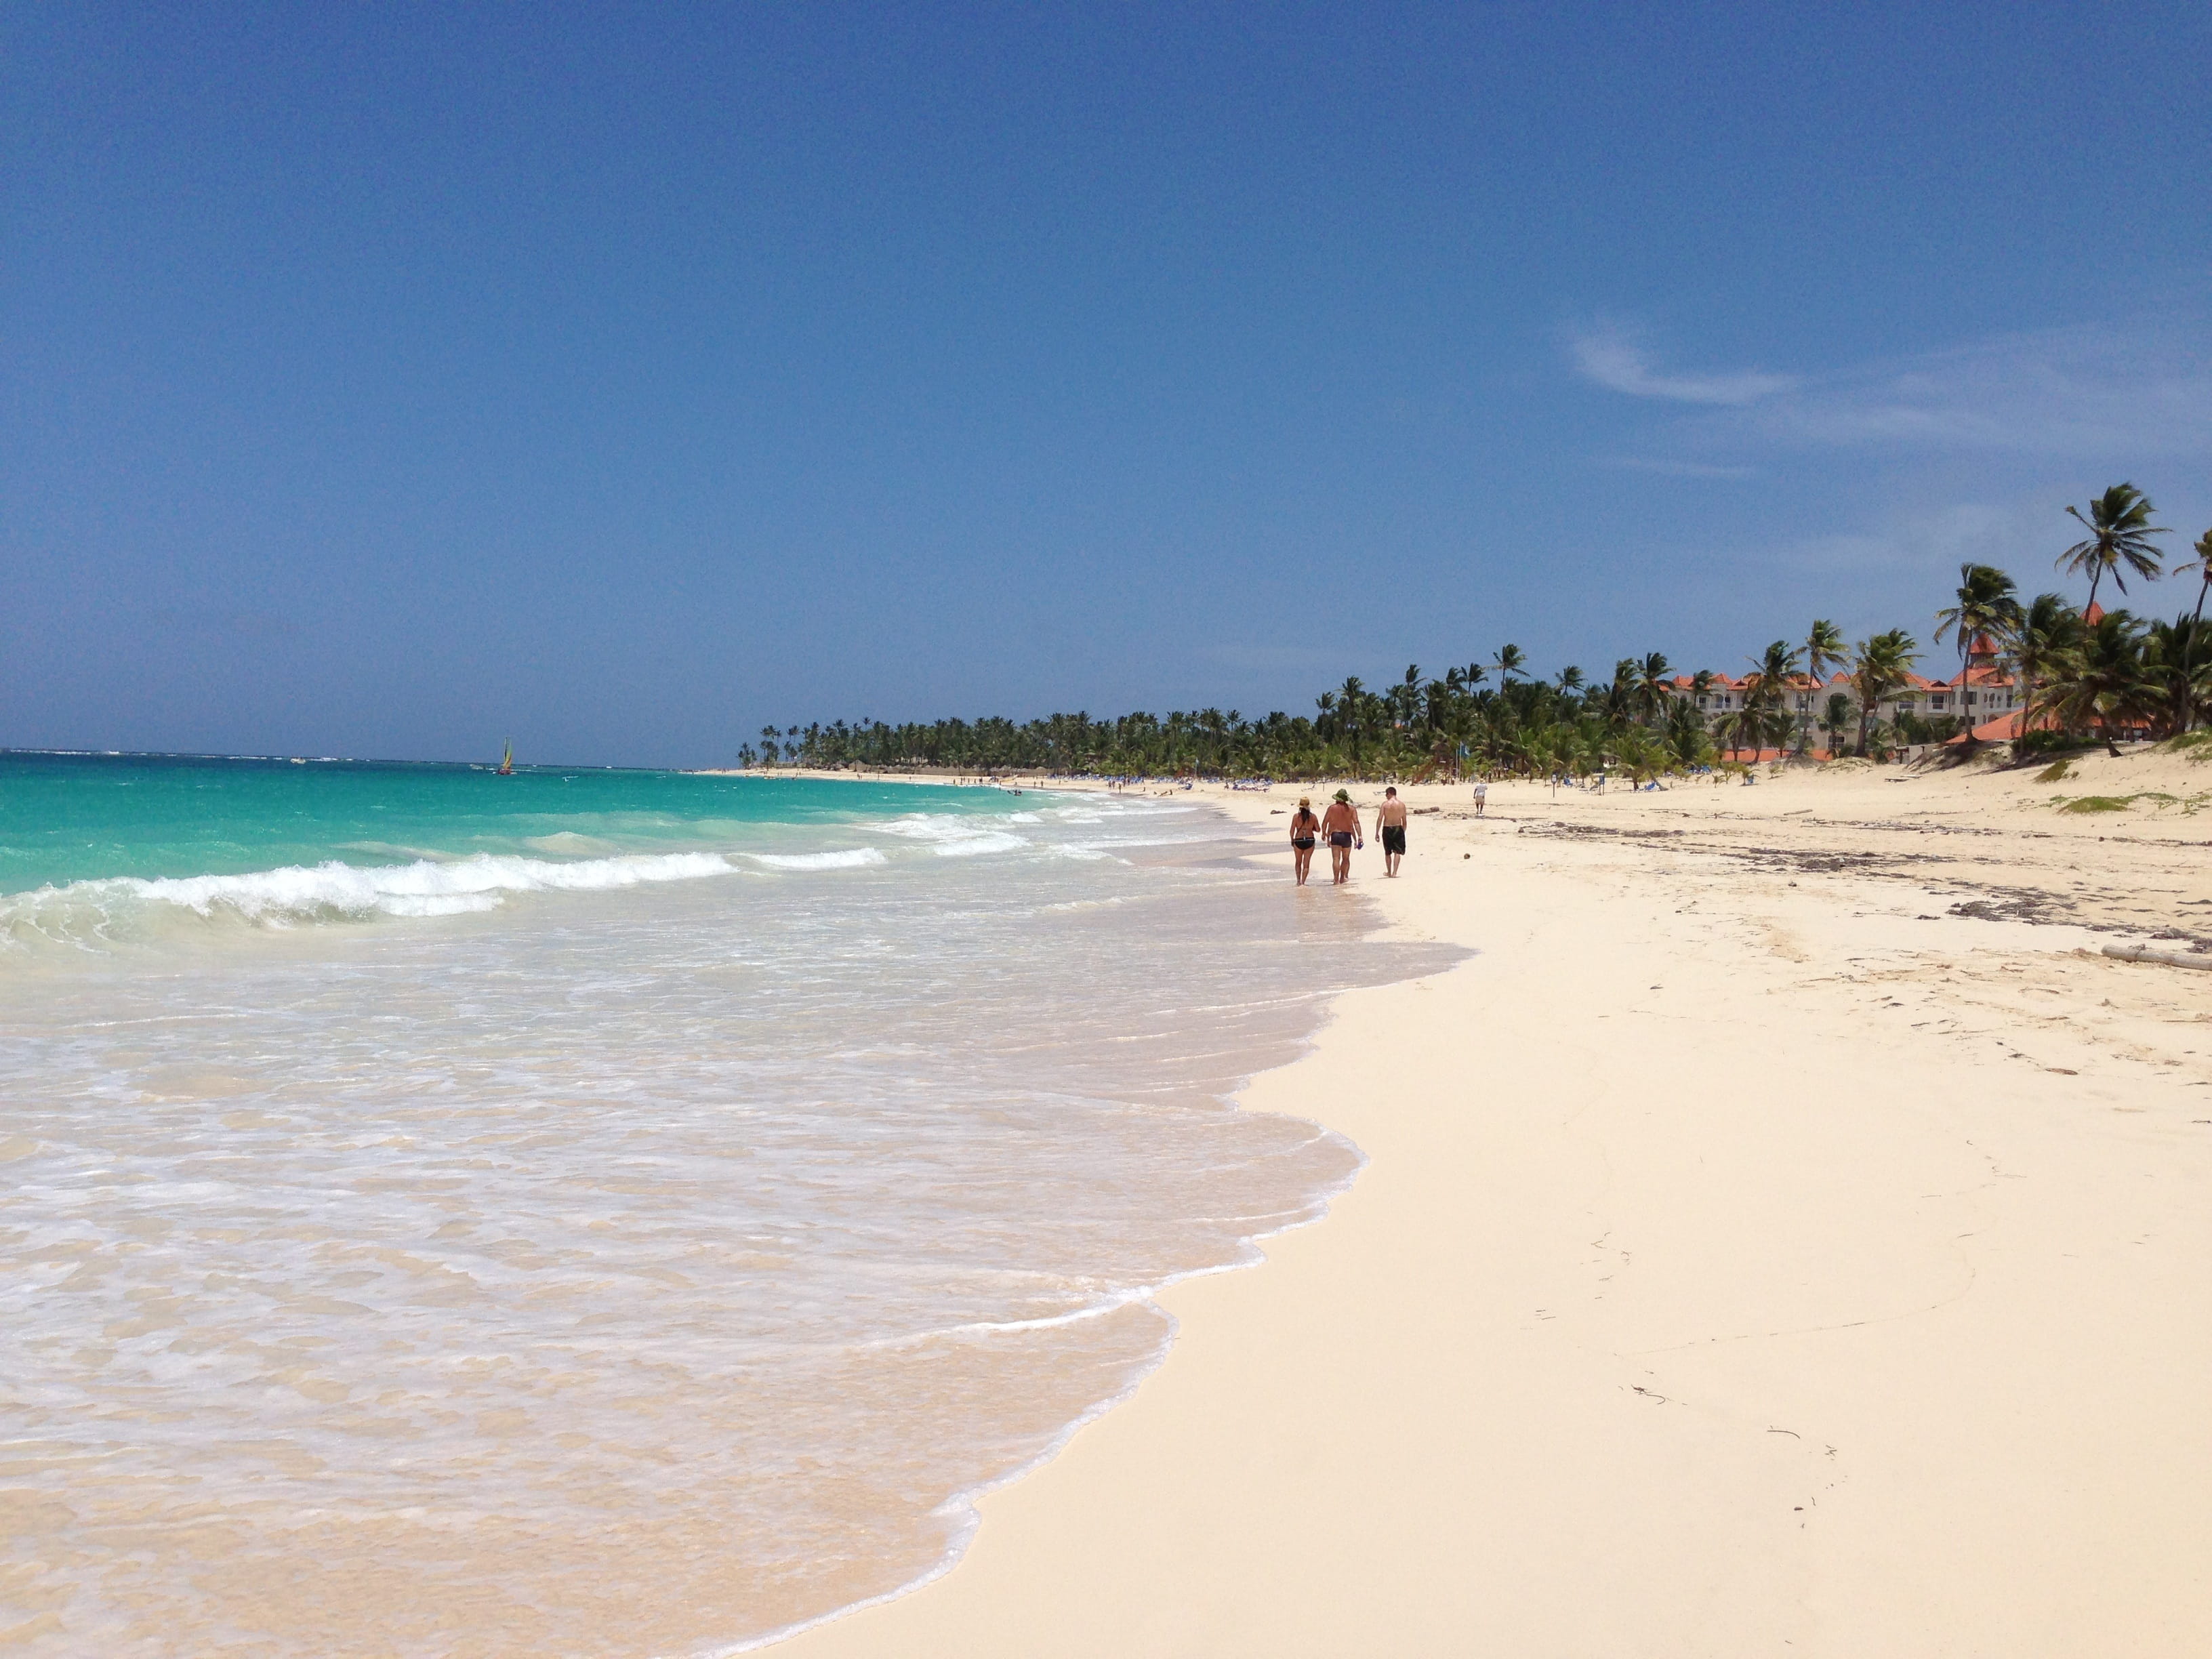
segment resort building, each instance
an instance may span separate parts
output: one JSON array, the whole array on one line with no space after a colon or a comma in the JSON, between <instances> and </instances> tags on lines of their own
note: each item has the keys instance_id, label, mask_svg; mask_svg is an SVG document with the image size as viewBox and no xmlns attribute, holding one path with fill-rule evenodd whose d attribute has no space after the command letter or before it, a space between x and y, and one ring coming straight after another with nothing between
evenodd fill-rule
<instances>
[{"instance_id":1,"label":"resort building","mask_svg":"<svg viewBox=\"0 0 2212 1659\"><path fill-rule=\"evenodd\" d=\"M1976 639L1963 670L1947 679L1907 672L1904 684L1876 705L1876 721L1893 726L1903 714L1932 721L1962 720L1981 737L1984 726L2011 726L2004 735L2015 735L2023 697L1994 642L1985 636ZM1804 674L1792 675L1782 706L1798 720L1800 746L1818 758L1830 753L1824 729L1833 697L1844 698L1844 720L1837 724L1848 734L1855 734L1861 714L1856 692L1848 675L1839 671L1823 682ZM1754 687L1753 678L1715 672L1701 675L1676 675L1666 688L1671 697L1694 707L1709 722L1742 708Z\"/></svg>"}]
</instances>

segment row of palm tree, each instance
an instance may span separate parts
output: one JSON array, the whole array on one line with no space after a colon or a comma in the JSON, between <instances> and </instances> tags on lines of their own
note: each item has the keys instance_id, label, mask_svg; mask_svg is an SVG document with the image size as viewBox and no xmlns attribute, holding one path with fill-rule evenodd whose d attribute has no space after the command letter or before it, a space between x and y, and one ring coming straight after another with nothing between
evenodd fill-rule
<instances>
[{"instance_id":1,"label":"row of palm tree","mask_svg":"<svg viewBox=\"0 0 2212 1659\"><path fill-rule=\"evenodd\" d=\"M1900 627L1849 644L1834 622L1814 620L1801 641L1773 641L1731 684L1707 672L1680 677L1662 652L1619 659L1609 678L1594 679L1573 665L1540 679L1517 645L1431 677L1415 665L1378 690L1355 677L1317 696L1311 716L1274 712L1256 720L1215 708L1095 719L1083 712L1018 723L1005 718L894 724L868 720L762 730L760 747L741 750L740 763L881 769L927 767L974 772L1024 769L1116 775L1416 777L1465 774L1571 776L1614 770L1635 778L1777 753L1811 754L1818 730L1828 752L1878 757L1904 745L1972 734L1971 716L1923 717L1909 696L1920 646ZM1954 603L1937 614L1936 639L1956 647L1964 688L1975 668L1992 669L2025 696L2022 748L2094 735L2111 745L2123 732L2187 732L2212 705L2212 641L2202 627L2205 591L2212 586L2212 530L2196 544L2199 589L2194 612L2166 624L2095 607L2099 586L2163 575L2150 501L2130 484L2117 485L2071 514L2088 534L2059 556L2059 567L2088 577L2090 602L2080 611L2056 592L2021 604L2014 579L1991 565L1966 564Z\"/></svg>"},{"instance_id":2,"label":"row of palm tree","mask_svg":"<svg viewBox=\"0 0 2212 1659\"><path fill-rule=\"evenodd\" d=\"M2078 740L2092 732L2116 754L2118 733L2132 731L2167 736L2191 731L2212 702L2212 653L2202 617L2208 590L2212 588L2212 529L2196 540L2191 558L2167 570L2154 539L2171 532L2153 522L2154 504L2135 484L2122 482L2081 507L2065 509L2087 534L2058 556L2058 569L2089 579L2088 600L2078 612L2062 595L2046 592L2023 604L2011 576L1985 563L1962 564L1954 604L1937 615L1939 638L1948 631L1965 671L1979 653L2017 687L2023 706L2016 745L2024 752L2040 744ZM2124 596L2130 574L2142 582L2195 574L2199 580L2191 611L2169 623L2101 607L2096 595L2106 579Z\"/></svg>"}]
</instances>

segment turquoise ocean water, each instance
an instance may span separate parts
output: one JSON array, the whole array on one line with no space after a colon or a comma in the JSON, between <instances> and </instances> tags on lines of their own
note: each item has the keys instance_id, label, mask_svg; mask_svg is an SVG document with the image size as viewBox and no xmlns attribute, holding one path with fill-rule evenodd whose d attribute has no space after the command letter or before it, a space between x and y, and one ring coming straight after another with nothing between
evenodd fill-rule
<instances>
[{"instance_id":1,"label":"turquoise ocean water","mask_svg":"<svg viewBox=\"0 0 2212 1659\"><path fill-rule=\"evenodd\" d=\"M1296 1054L1329 990L1438 966L1425 948L1376 943L1356 896L1251 866L1224 821L1182 800L623 772L10 755L0 759L0 1497L36 1541L0 1578L0 1631L30 1656L675 1655L730 1652L927 1577L962 1548L975 1493L1030 1465L1157 1364L1173 1333L1150 1294L1174 1278L1250 1261L1267 1232L1313 1218L1358 1167L1357 1149L1308 1122L1232 1109L1243 1079Z\"/></svg>"},{"instance_id":2,"label":"turquoise ocean water","mask_svg":"<svg viewBox=\"0 0 2212 1659\"><path fill-rule=\"evenodd\" d=\"M504 778L481 766L363 762L29 754L0 752L0 896L94 880L225 878L331 864L362 870L426 861L451 866L470 859L581 860L746 846L765 836L765 851L805 851L806 831L912 815L919 804L943 817L1007 817L1016 798L994 790L718 776L671 772L526 767ZM381 890L356 882L332 884L333 905ZM254 903L254 889L226 889L238 903ZM465 896L471 884L456 879L447 896Z\"/></svg>"}]
</instances>

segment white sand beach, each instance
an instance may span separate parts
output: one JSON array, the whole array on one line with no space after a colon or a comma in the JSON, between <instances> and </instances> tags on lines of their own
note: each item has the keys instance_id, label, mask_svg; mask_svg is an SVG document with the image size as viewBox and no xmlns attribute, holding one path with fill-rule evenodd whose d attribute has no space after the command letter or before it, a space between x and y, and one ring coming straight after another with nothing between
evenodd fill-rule
<instances>
[{"instance_id":1,"label":"white sand beach","mask_svg":"<svg viewBox=\"0 0 2212 1659\"><path fill-rule=\"evenodd\" d=\"M1321 1224L1268 1241L1264 1267L1176 1285L1163 1299L1182 1326L1165 1364L1042 1469L986 1498L971 1550L935 1583L779 1644L790 1656L1819 1655L2197 1656L2212 1650L2212 975L2106 958L2103 945L2212 929L2212 817L2196 813L2212 769L2148 754L2076 763L2072 780L1861 769L1608 797L1501 783L1477 823L1462 787L1419 788L1404 877L1387 884L1371 838L1353 888L1399 928L1477 952L1436 978L1346 994L1310 1055L1254 1083L1249 1105L1314 1117L1351 1135L1371 1162ZM1278 842L1297 788L1200 793ZM2123 811L2066 813L2057 799L2142 795ZM1302 904L1338 904L1323 861Z\"/></svg>"}]
</instances>

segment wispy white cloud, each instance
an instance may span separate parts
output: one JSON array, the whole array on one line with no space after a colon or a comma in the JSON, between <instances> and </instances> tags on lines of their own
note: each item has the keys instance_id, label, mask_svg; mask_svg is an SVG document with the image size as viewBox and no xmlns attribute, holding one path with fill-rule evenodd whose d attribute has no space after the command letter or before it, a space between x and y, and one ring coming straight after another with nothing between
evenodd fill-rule
<instances>
[{"instance_id":1,"label":"wispy white cloud","mask_svg":"<svg viewBox=\"0 0 2212 1659\"><path fill-rule=\"evenodd\" d=\"M2203 324L2163 321L2098 325L1998 337L1907 359L1871 364L1806 386L1734 422L1741 436L1831 447L1896 447L1988 451L2091 459L2161 457L2202 451L2212 442L2212 359Z\"/></svg>"},{"instance_id":2,"label":"wispy white cloud","mask_svg":"<svg viewBox=\"0 0 2212 1659\"><path fill-rule=\"evenodd\" d=\"M2021 563L2021 553L2048 539L2051 509L2047 502L2025 498L2007 502L1965 501L1916 512L1893 509L1862 532L1815 536L1777 546L1764 544L1743 555L1749 562L1840 573L1910 572L1927 574L1941 580L1967 561L2010 568L2033 592L2039 574L2033 562ZM2042 586L2058 586L2055 576Z\"/></svg>"},{"instance_id":3,"label":"wispy white cloud","mask_svg":"<svg viewBox=\"0 0 2212 1659\"><path fill-rule=\"evenodd\" d=\"M1569 338L1570 350L1581 374L1595 383L1627 395L1709 405L1747 405L1789 390L1798 383L1793 377L1756 371L1709 374L1668 374L1658 369L1650 354L1632 331L1617 323L1604 323L1571 332Z\"/></svg>"},{"instance_id":4,"label":"wispy white cloud","mask_svg":"<svg viewBox=\"0 0 2212 1659\"><path fill-rule=\"evenodd\" d=\"M1939 467L1978 489L2006 489L2033 477L2046 488L2091 489L2124 477L2173 490L2172 460L2199 461L2212 447L2212 325L2201 306L2159 316L1988 337L1936 351L1874 362L1790 382L1759 398L1680 413L1646 429L1642 453L1608 463L1664 476L1723 477L1795 474L1820 454L1847 465ZM1577 342L1577 362L1589 374L1586 342Z\"/></svg>"}]
</instances>

